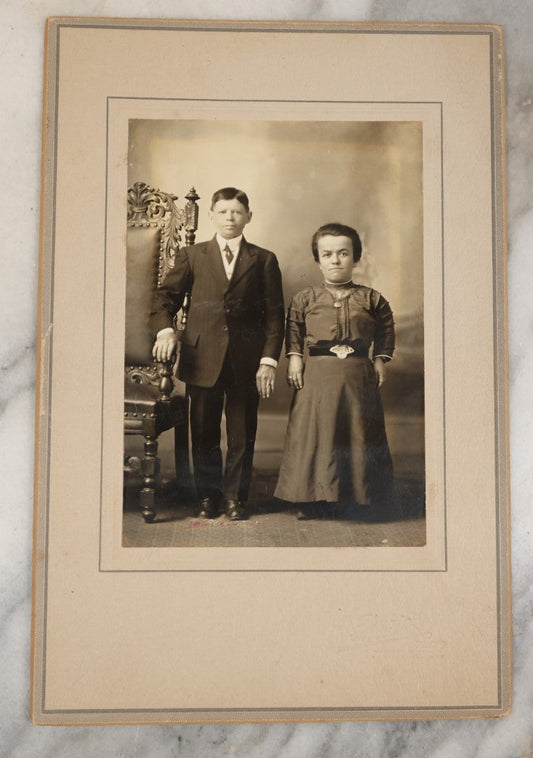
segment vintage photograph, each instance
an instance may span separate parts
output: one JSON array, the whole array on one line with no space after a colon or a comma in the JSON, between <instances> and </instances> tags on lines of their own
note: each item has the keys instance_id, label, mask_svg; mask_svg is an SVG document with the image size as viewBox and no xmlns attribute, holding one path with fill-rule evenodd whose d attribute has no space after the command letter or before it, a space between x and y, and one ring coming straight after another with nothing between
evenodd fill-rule
<instances>
[{"instance_id":1,"label":"vintage photograph","mask_svg":"<svg viewBox=\"0 0 533 758\"><path fill-rule=\"evenodd\" d=\"M386 24L120 19L52 19L47 23L39 302L32 656L32 719L39 724L125 724L485 718L506 715L511 700L504 166L502 29L483 25Z\"/></svg>"},{"instance_id":2,"label":"vintage photograph","mask_svg":"<svg viewBox=\"0 0 533 758\"><path fill-rule=\"evenodd\" d=\"M418 546L426 544L425 499L423 195L422 121L330 121L311 121L130 118L129 122L126 261L123 547L257 547Z\"/></svg>"}]
</instances>

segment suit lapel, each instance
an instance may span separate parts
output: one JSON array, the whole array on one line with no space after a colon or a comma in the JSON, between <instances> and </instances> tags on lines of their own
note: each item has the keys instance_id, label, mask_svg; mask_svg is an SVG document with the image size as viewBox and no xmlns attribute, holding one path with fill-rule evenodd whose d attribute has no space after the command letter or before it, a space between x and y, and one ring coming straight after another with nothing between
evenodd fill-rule
<instances>
[{"instance_id":1,"label":"suit lapel","mask_svg":"<svg viewBox=\"0 0 533 758\"><path fill-rule=\"evenodd\" d=\"M228 289L233 288L237 282L241 280L254 265L256 253L243 237L240 248L239 253L233 272L232 276L228 284Z\"/></svg>"},{"instance_id":2,"label":"suit lapel","mask_svg":"<svg viewBox=\"0 0 533 758\"><path fill-rule=\"evenodd\" d=\"M215 236L207 243L206 252L208 259L208 266L209 270L223 290L227 290L228 282L224 266L222 262L220 250Z\"/></svg>"}]
</instances>

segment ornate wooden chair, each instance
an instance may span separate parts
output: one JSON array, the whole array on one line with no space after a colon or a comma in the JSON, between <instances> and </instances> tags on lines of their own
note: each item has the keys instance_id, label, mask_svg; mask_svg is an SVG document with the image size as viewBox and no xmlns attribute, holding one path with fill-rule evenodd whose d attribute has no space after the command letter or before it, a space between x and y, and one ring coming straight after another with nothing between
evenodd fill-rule
<instances>
[{"instance_id":1,"label":"ornate wooden chair","mask_svg":"<svg viewBox=\"0 0 533 758\"><path fill-rule=\"evenodd\" d=\"M198 220L198 195L193 187L185 197L187 202L182 209L175 206L177 197L154 188L142 182L137 182L128 189L127 271L125 357L124 427L125 435L144 435L144 455L140 464L143 477L143 485L140 491L140 505L145 522L152 522L156 514L156 483L160 465L158 454L158 437L164 431L174 428L176 477L182 491L191 485L188 455L188 405L184 385L173 378L173 362L155 363L152 357L153 338L149 326L149 316L154 288L161 285L167 272L174 264L176 252L182 244L194 244ZM124 453L125 472L134 470L139 460ZM177 317L176 327L183 330L186 320L186 303Z\"/></svg>"}]
</instances>

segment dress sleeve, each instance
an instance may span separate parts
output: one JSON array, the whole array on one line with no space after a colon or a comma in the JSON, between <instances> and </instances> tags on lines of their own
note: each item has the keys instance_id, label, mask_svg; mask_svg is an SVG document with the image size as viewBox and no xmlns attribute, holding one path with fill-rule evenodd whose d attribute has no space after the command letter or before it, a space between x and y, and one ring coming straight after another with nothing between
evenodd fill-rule
<instances>
[{"instance_id":1,"label":"dress sleeve","mask_svg":"<svg viewBox=\"0 0 533 758\"><path fill-rule=\"evenodd\" d=\"M290 301L286 320L285 343L285 350L286 354L296 354L303 355L304 349L306 329L305 328L305 300L302 292L298 292Z\"/></svg>"},{"instance_id":2,"label":"dress sleeve","mask_svg":"<svg viewBox=\"0 0 533 758\"><path fill-rule=\"evenodd\" d=\"M391 359L394 351L395 343L395 335L393 315L389 304L379 292L373 292L374 311L376 319L376 324L373 353L374 357L381 357L387 360Z\"/></svg>"}]
</instances>

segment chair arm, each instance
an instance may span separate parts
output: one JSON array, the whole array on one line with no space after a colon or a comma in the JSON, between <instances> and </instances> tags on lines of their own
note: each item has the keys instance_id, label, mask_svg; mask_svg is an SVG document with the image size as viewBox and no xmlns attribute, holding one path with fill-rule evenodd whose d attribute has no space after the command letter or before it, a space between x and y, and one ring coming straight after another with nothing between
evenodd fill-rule
<instances>
[{"instance_id":1,"label":"chair arm","mask_svg":"<svg viewBox=\"0 0 533 758\"><path fill-rule=\"evenodd\" d=\"M174 359L170 361L166 361L161 363L159 387L160 399L163 401L169 401L174 388L173 376L172 371L174 363Z\"/></svg>"}]
</instances>

